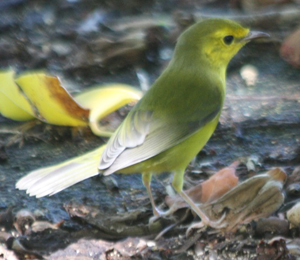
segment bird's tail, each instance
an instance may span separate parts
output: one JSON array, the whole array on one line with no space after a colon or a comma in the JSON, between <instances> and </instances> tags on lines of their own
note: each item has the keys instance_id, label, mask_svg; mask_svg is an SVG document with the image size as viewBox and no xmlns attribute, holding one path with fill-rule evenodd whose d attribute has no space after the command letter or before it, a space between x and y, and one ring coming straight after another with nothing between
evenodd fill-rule
<instances>
[{"instance_id":1,"label":"bird's tail","mask_svg":"<svg viewBox=\"0 0 300 260\"><path fill-rule=\"evenodd\" d=\"M59 164L52 166L42 168L32 171L22 178L16 183L16 188L21 190L25 190L31 196L36 196L37 198L49 195L50 196L75 184L90 177L94 176L98 174L98 166L99 160L106 145L103 146L85 154L68 160Z\"/></svg>"}]
</instances>

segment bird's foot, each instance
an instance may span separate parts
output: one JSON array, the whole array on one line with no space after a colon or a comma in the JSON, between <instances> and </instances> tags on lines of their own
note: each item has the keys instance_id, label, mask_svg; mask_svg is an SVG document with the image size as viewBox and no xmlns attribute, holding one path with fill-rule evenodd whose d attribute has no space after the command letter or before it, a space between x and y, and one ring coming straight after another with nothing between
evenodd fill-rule
<instances>
[{"instance_id":1,"label":"bird's foot","mask_svg":"<svg viewBox=\"0 0 300 260\"><path fill-rule=\"evenodd\" d=\"M205 220L203 221L205 225L209 226L213 228L218 229L225 228L228 224L225 222L222 221L225 219L226 215L226 213L224 213L221 218L216 221L209 220L211 219Z\"/></svg>"},{"instance_id":2,"label":"bird's foot","mask_svg":"<svg viewBox=\"0 0 300 260\"><path fill-rule=\"evenodd\" d=\"M193 229L200 229L205 228L208 226L209 226L216 229L221 229L227 227L228 224L225 221L224 223L225 216L226 218L226 213L224 213L221 218L216 221L213 221L208 218L204 219L199 222L193 224L189 226L189 227L186 232L186 236L189 236L191 233Z\"/></svg>"},{"instance_id":3,"label":"bird's foot","mask_svg":"<svg viewBox=\"0 0 300 260\"><path fill-rule=\"evenodd\" d=\"M188 228L186 232L186 237L189 237L194 229L199 229L206 228L206 225L202 222L204 221L199 221L201 222L198 222L191 224Z\"/></svg>"},{"instance_id":4,"label":"bird's foot","mask_svg":"<svg viewBox=\"0 0 300 260\"><path fill-rule=\"evenodd\" d=\"M153 209L153 215L149 220L149 225L153 224L153 223L159 219L159 218L168 216L175 212L176 211L175 207L172 207L165 211L160 210L156 207L154 208Z\"/></svg>"}]
</instances>

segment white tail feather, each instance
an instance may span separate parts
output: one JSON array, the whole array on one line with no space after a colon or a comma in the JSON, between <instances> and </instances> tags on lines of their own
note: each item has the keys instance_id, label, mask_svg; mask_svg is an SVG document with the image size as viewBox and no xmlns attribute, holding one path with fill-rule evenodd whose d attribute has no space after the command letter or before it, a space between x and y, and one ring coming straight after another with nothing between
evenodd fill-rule
<instances>
[{"instance_id":1,"label":"white tail feather","mask_svg":"<svg viewBox=\"0 0 300 260\"><path fill-rule=\"evenodd\" d=\"M96 175L98 175L98 164L103 151L106 145L103 146L85 154L68 160L62 163L56 165L38 169L31 172L19 180L16 184L16 188L21 190L25 190L30 196L43 197L48 195L50 196L75 184L81 181Z\"/></svg>"}]
</instances>

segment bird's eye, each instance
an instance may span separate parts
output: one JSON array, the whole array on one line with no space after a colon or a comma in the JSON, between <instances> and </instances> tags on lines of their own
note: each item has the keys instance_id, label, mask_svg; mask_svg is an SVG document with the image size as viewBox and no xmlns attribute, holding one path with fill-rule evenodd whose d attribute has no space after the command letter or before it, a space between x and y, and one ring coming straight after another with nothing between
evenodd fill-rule
<instances>
[{"instance_id":1,"label":"bird's eye","mask_svg":"<svg viewBox=\"0 0 300 260\"><path fill-rule=\"evenodd\" d=\"M229 36L225 36L223 39L223 40L226 45L230 45L233 41L234 37L231 35L227 35Z\"/></svg>"}]
</instances>

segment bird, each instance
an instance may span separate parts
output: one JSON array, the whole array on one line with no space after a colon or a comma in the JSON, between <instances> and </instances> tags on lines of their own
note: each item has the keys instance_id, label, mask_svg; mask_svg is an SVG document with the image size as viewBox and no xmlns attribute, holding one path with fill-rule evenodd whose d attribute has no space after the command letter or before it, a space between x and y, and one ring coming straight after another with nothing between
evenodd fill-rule
<instances>
[{"instance_id":1,"label":"bird","mask_svg":"<svg viewBox=\"0 0 300 260\"><path fill-rule=\"evenodd\" d=\"M96 150L91 152L91 156L85 155L85 160L74 159L62 164L58 167L50 167L38 170L22 178L16 185L18 189L26 189L29 194L37 196L51 195L82 180L98 174L106 176L115 173L130 174L141 173L143 182L149 196L155 218L171 214L172 210L162 211L156 206L151 190L151 175L167 172L173 173L172 185L174 189L200 218L204 224L217 228L221 226L221 221L211 221L204 211L203 212L183 190L185 168L201 150L213 134L218 123L224 102L226 89L226 71L229 62L244 45L254 39L269 37L268 33L253 31L232 20L220 18L209 18L201 21L187 28L179 37L176 43L173 55L168 65L146 93L131 110L100 152ZM94 169L85 171L86 166L76 171L76 167L81 163L87 165L95 165L95 154L101 155L97 173Z\"/></svg>"}]
</instances>

